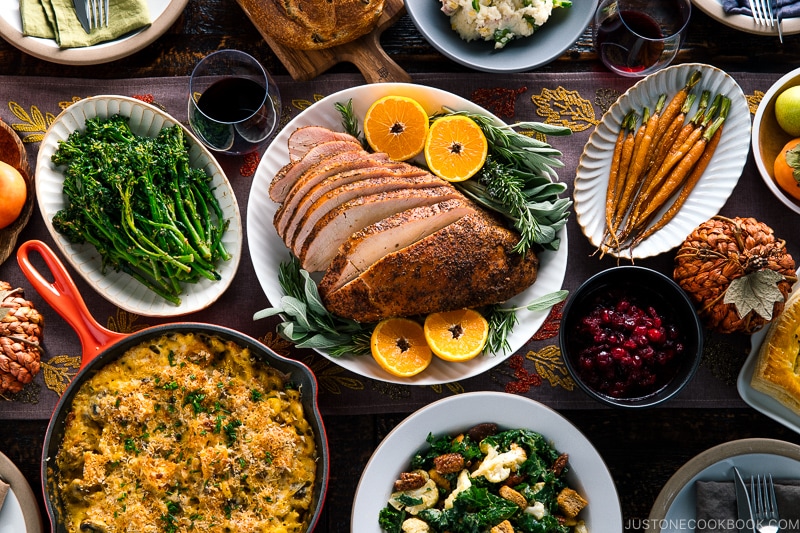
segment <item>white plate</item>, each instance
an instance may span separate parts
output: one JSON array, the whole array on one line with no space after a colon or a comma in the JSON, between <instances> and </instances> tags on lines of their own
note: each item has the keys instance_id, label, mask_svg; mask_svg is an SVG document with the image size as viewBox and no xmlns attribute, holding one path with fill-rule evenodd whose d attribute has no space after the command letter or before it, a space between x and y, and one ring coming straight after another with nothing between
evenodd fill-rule
<instances>
[{"instance_id":1,"label":"white plate","mask_svg":"<svg viewBox=\"0 0 800 533\"><path fill-rule=\"evenodd\" d=\"M737 389L741 398L749 405L758 411L800 434L800 416L769 395L753 389L750 384L758 357L761 345L769 329L768 325L751 336L751 351L740 371L737 381Z\"/></svg>"},{"instance_id":2,"label":"white plate","mask_svg":"<svg viewBox=\"0 0 800 533\"><path fill-rule=\"evenodd\" d=\"M368 462L358 484L352 509L351 530L361 533L379 533L378 516L381 509L385 507L400 473L407 470L410 460L417 451L425 447L428 434L456 434L484 422L495 422L502 429L528 429L540 433L561 453L569 454L570 471L567 475L568 484L590 502L580 515L585 521L590 532L623 532L621 507L613 480L602 458L594 447L574 425L555 411L533 400L516 395L497 392L473 392L450 397L435 402L415 412L395 427L382 441Z\"/></svg>"},{"instance_id":3,"label":"white plate","mask_svg":"<svg viewBox=\"0 0 800 533\"><path fill-rule=\"evenodd\" d=\"M24 36L22 32L22 25L19 7L19 0L0 0L0 35L17 48L35 57L59 64L78 65L88 65L105 63L128 56L147 46L163 34L178 19L189 0L147 0L152 22L150 26L122 38L88 47L63 49L59 48L55 40Z\"/></svg>"},{"instance_id":4,"label":"white plate","mask_svg":"<svg viewBox=\"0 0 800 533\"><path fill-rule=\"evenodd\" d=\"M33 492L27 481L11 460L7 458L4 454L0 453L0 476L11 486L0 511L0 533L41 533L43 529L42 518Z\"/></svg>"},{"instance_id":5,"label":"white plate","mask_svg":"<svg viewBox=\"0 0 800 533\"><path fill-rule=\"evenodd\" d=\"M680 245L696 226L714 216L724 204L737 183L747 159L750 147L751 118L747 101L739 85L726 73L710 65L688 63L669 67L642 79L633 86L611 106L590 136L580 159L574 182L574 197L576 218L583 232L595 247L601 244L605 227L605 195L613 150L619 128L625 114L632 110L641 111L646 106L652 109L660 94L667 93L667 101L684 86L690 72L700 69L703 76L693 91L699 96L703 90L710 90L712 97L719 93L731 98L731 108L718 146L710 163L689 197L676 216L665 226L633 249L633 258L650 257L667 251ZM619 255L630 258L630 252L626 250ZM698 108L696 101L689 116ZM655 216L657 220L666 207Z\"/></svg>"},{"instance_id":6,"label":"white plate","mask_svg":"<svg viewBox=\"0 0 800 533\"><path fill-rule=\"evenodd\" d=\"M743 439L722 444L705 451L690 460L671 477L660 492L651 510L646 526L647 533L679 533L686 530L686 525L696 518L696 481L729 481L733 479L733 467L737 467L746 480L750 475L769 473L781 478L800 478L800 446L783 441L768 439Z\"/></svg>"},{"instance_id":7,"label":"white plate","mask_svg":"<svg viewBox=\"0 0 800 533\"><path fill-rule=\"evenodd\" d=\"M296 117L278 134L264 154L253 179L247 213L247 229L248 245L257 277L264 292L272 305L277 305L284 294L278 282L279 265L291 259L289 251L274 229L273 218L278 206L267 194L269 185L276 172L289 161L287 146L288 136L297 128L308 125L319 125L342 131L341 116L333 105L338 102L345 103L351 99L356 117L363 117L372 102L385 95L399 95L414 98L430 113L439 111L442 105L455 109L481 113L500 121L482 108L460 97L441 90L420 85L397 83L379 83L350 88L328 96L314 104ZM508 338L512 352L490 356L483 355L462 363L449 363L436 358L426 370L412 378L396 378L380 368L371 357L332 357L321 351L323 356L357 374L379 380L404 384L427 385L447 383L477 375L499 364L524 344L545 321L548 311L533 312L523 310L516 312L520 321ZM539 255L540 267L536 283L509 301L509 304L524 305L538 297L560 289L566 272L568 243L566 232L563 228L559 235L561 242L558 252L543 252Z\"/></svg>"},{"instance_id":8,"label":"white plate","mask_svg":"<svg viewBox=\"0 0 800 533\"><path fill-rule=\"evenodd\" d=\"M231 223L222 240L232 258L217 265L221 278L218 282L204 278L196 283L184 285L184 292L181 296L181 304L177 306L165 300L127 274L108 269L105 274L101 272L101 258L93 246L88 244L74 245L52 227L52 217L66 205L63 193L63 174L50 162L60 140L66 139L70 133L83 128L87 118L98 116L108 117L114 114L129 116L131 129L138 135L155 136L162 128L179 124L174 118L157 108L134 98L111 95L102 95L83 99L71 105L58 115L46 133L38 153L35 175L37 201L45 223L57 246L68 261L88 283L104 297L122 309L144 316L178 316L198 311L209 306L223 294L233 279L240 261L243 236L239 208L233 191L222 169L209 151L185 127L181 126L190 142L190 165L195 168L203 168L212 178L212 185L225 217Z\"/></svg>"},{"instance_id":9,"label":"white plate","mask_svg":"<svg viewBox=\"0 0 800 533\"><path fill-rule=\"evenodd\" d=\"M692 0L693 4L708 15L723 24L742 31L748 33L760 35L778 36L776 28L763 25L756 24L754 19L748 16L739 14L735 15L727 15L724 11L720 0ZM786 18L782 20L782 32L784 36L800 33L800 18Z\"/></svg>"},{"instance_id":10,"label":"white plate","mask_svg":"<svg viewBox=\"0 0 800 533\"><path fill-rule=\"evenodd\" d=\"M576 42L590 24L597 5L597 0L583 0L573 1L571 8L554 8L550 19L531 36L514 40L506 45L503 49L495 50L493 41L476 41L466 42L451 28L449 17L441 12L441 2L437 0L406 0L405 5L408 13L416 27L431 45L447 57L458 63L480 71L503 73L528 71L544 65L554 60Z\"/></svg>"}]
</instances>

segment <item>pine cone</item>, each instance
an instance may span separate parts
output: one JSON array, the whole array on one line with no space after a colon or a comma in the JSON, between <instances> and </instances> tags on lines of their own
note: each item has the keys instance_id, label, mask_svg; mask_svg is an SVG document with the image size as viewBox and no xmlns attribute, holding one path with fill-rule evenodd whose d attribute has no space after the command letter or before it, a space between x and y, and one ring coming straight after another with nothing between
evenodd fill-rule
<instances>
[{"instance_id":1,"label":"pine cone","mask_svg":"<svg viewBox=\"0 0 800 533\"><path fill-rule=\"evenodd\" d=\"M786 249L785 242L775 238L773 231L769 226L752 218L729 218L715 216L695 229L686 239L677 254L675 260L674 279L690 296L698 306L698 313L707 328L713 331L724 333L742 332L750 334L762 328L769 320L752 311L740 317L735 305L724 303L725 294L733 280L760 270L773 270L784 277L777 283L777 288L783 296L782 300L773 302L772 318L777 317L783 310L785 299L796 279L795 262Z\"/></svg>"},{"instance_id":2,"label":"pine cone","mask_svg":"<svg viewBox=\"0 0 800 533\"><path fill-rule=\"evenodd\" d=\"M25 299L22 288L13 289L7 282L0 281L0 394L19 392L25 384L30 383L40 370L40 342L44 319L34 307L32 302Z\"/></svg>"}]
</instances>

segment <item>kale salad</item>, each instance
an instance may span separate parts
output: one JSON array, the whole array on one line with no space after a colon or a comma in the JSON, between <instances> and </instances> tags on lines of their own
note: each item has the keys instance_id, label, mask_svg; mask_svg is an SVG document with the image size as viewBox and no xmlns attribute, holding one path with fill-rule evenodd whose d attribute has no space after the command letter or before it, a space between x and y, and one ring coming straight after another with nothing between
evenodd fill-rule
<instances>
[{"instance_id":1,"label":"kale salad","mask_svg":"<svg viewBox=\"0 0 800 533\"><path fill-rule=\"evenodd\" d=\"M557 451L541 434L527 429L500 430L494 423L482 423L458 435L428 435L426 446L414 455L407 471L402 472L395 482L391 496L378 518L381 529L388 533L589 533L580 513L588 503L584 497L568 485L566 478L569 467L568 455Z\"/></svg>"}]
</instances>

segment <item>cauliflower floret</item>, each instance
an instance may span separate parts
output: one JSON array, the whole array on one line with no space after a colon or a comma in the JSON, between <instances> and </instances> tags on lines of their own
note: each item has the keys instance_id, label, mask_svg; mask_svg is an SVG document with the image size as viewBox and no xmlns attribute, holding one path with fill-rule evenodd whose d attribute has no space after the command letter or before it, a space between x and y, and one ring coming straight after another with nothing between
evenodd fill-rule
<instances>
[{"instance_id":1,"label":"cauliflower floret","mask_svg":"<svg viewBox=\"0 0 800 533\"><path fill-rule=\"evenodd\" d=\"M589 533L588 527L586 526L585 522L581 520L577 524L574 529L574 533Z\"/></svg>"},{"instance_id":2,"label":"cauliflower floret","mask_svg":"<svg viewBox=\"0 0 800 533\"><path fill-rule=\"evenodd\" d=\"M432 507L438 502L439 492L435 483L426 472L419 470L424 476L426 480L425 484L418 488L404 491L393 492L389 501L392 506L399 510L404 508L410 515L416 515L421 511ZM406 506L397 499L402 496L423 500L420 504L410 506Z\"/></svg>"},{"instance_id":3,"label":"cauliflower floret","mask_svg":"<svg viewBox=\"0 0 800 533\"><path fill-rule=\"evenodd\" d=\"M430 529L429 525L425 522L417 518L409 518L404 521L401 526L401 530L405 533L429 533Z\"/></svg>"},{"instance_id":4,"label":"cauliflower floret","mask_svg":"<svg viewBox=\"0 0 800 533\"><path fill-rule=\"evenodd\" d=\"M525 450L513 443L507 452L498 454L496 447L486 444L483 441L480 445L481 451L486 455L484 459L477 469L471 473L473 478L483 476L489 481L493 483L500 483L508 478L512 470L525 461L527 457Z\"/></svg>"},{"instance_id":5,"label":"cauliflower floret","mask_svg":"<svg viewBox=\"0 0 800 533\"><path fill-rule=\"evenodd\" d=\"M470 476L468 470L464 469L460 473L457 479L456 487L445 500L443 508L448 509L452 508L454 501L458 494L470 488L472 484L470 480Z\"/></svg>"},{"instance_id":6,"label":"cauliflower floret","mask_svg":"<svg viewBox=\"0 0 800 533\"><path fill-rule=\"evenodd\" d=\"M524 511L525 513L533 515L537 520L541 520L546 514L546 508L542 502L536 501L533 506L528 506Z\"/></svg>"}]
</instances>

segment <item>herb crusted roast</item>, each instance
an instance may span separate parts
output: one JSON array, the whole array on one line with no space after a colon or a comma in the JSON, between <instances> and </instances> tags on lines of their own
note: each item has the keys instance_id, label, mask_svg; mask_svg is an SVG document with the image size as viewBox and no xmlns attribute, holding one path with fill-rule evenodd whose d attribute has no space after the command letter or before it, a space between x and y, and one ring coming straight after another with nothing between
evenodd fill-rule
<instances>
[{"instance_id":1,"label":"herb crusted roast","mask_svg":"<svg viewBox=\"0 0 800 533\"><path fill-rule=\"evenodd\" d=\"M523 291L535 281L539 263L533 251L519 253L513 250L520 238L501 218L484 210L462 194L451 184L410 164L393 162L379 154L372 154L355 147L329 144L349 141L323 128L300 128L289 136L290 162L274 177L270 190L272 199L282 203L273 220L279 235L307 271L324 273L319 285L320 295L329 312L362 322L373 322L385 318L477 307L502 302Z\"/></svg>"}]
</instances>

